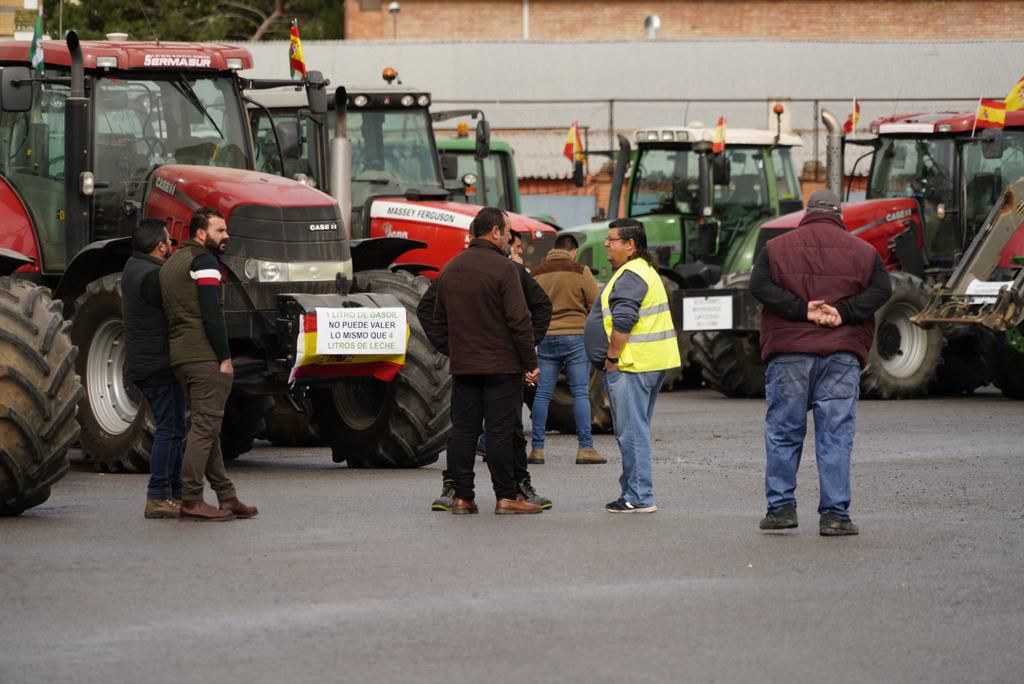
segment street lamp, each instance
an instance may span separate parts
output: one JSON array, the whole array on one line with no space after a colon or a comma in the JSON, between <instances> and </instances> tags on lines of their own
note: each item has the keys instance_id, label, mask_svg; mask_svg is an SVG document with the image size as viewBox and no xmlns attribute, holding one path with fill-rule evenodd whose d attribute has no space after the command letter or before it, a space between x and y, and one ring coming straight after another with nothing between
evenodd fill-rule
<instances>
[{"instance_id":1,"label":"street lamp","mask_svg":"<svg viewBox=\"0 0 1024 684\"><path fill-rule=\"evenodd\" d=\"M400 3L396 0L394 0L388 4L388 12L392 15L393 23L393 39L397 39L397 19L401 9Z\"/></svg>"}]
</instances>

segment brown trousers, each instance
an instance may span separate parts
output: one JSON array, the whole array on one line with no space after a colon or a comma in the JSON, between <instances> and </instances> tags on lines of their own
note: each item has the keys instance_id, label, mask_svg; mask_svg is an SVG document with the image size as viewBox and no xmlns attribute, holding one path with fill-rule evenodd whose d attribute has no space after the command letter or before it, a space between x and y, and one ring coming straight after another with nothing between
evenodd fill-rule
<instances>
[{"instance_id":1,"label":"brown trousers","mask_svg":"<svg viewBox=\"0 0 1024 684\"><path fill-rule=\"evenodd\" d=\"M226 472L220 445L220 434L225 405L231 390L233 375L221 373L217 362L197 362L183 364L175 367L175 373L185 390L190 410L190 426L181 470L182 496L183 501L198 501L203 499L204 477L208 479L219 500L224 501L236 497L235 487Z\"/></svg>"}]
</instances>

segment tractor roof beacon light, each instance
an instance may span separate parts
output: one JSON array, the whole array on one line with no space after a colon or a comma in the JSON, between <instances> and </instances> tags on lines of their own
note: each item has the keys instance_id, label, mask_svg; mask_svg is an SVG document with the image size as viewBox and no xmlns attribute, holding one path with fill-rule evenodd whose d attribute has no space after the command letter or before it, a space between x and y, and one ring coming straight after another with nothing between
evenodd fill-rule
<instances>
[{"instance_id":1,"label":"tractor roof beacon light","mask_svg":"<svg viewBox=\"0 0 1024 684\"><path fill-rule=\"evenodd\" d=\"M389 85L393 84L397 80L398 76L398 72L394 68L388 67L383 70L382 75L383 80ZM397 5L397 3L392 3L393 5Z\"/></svg>"},{"instance_id":2,"label":"tractor roof beacon light","mask_svg":"<svg viewBox=\"0 0 1024 684\"><path fill-rule=\"evenodd\" d=\"M781 124L782 116L785 110L781 103L776 103L773 108L773 112L776 116L777 130L774 143L777 145L779 143L781 136Z\"/></svg>"}]
</instances>

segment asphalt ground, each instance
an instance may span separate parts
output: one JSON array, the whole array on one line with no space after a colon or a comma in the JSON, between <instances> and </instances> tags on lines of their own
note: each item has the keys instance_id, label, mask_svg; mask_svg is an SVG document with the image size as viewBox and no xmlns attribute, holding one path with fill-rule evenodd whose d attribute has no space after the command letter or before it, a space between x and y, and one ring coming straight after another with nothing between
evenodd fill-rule
<instances>
[{"instance_id":1,"label":"asphalt ground","mask_svg":"<svg viewBox=\"0 0 1024 684\"><path fill-rule=\"evenodd\" d=\"M858 538L820 538L817 532L817 482L811 446L801 468L799 530L766 535L756 528L763 511L763 401L727 400L707 390L662 394L654 420L656 515L608 515L602 505L617 496L619 464L613 437L596 438L610 464L575 466L573 438L553 434L547 441L548 464L532 468L537 489L555 500L554 510L533 516L495 516L483 464L478 470L479 516L455 516L428 510L440 489L440 464L412 471L359 471L332 464L326 450L257 448L230 470L243 500L261 508L256 519L213 524L143 519L146 475L98 475L79 462L46 503L17 518L0 520L0 682L554 682L1024 682L1024 405L987 392L972 398L860 403L851 512L862 531Z\"/></svg>"}]
</instances>

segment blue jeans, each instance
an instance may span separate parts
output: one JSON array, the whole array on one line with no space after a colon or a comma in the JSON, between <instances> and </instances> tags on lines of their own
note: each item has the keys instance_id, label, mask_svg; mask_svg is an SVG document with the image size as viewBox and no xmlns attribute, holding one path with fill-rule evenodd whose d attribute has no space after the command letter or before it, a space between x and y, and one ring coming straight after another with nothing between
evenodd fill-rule
<instances>
[{"instance_id":1,"label":"blue jeans","mask_svg":"<svg viewBox=\"0 0 1024 684\"><path fill-rule=\"evenodd\" d=\"M146 496L153 499L161 499L180 498L182 493L181 474L183 455L183 443L187 432L186 417L186 403L183 388L177 381L168 384L141 389L153 413L156 430L150 454L150 465L151 475Z\"/></svg>"},{"instance_id":2,"label":"blue jeans","mask_svg":"<svg viewBox=\"0 0 1024 684\"><path fill-rule=\"evenodd\" d=\"M850 470L861 369L858 358L854 354L842 352L825 357L801 354L783 354L770 359L766 372L766 393L768 405L765 430L766 462L765 483L768 511L796 504L795 491L797 474L807 427L807 413L812 410L815 427L815 449L820 485L819 514L828 513L847 520L851 495Z\"/></svg>"},{"instance_id":3,"label":"blue jeans","mask_svg":"<svg viewBox=\"0 0 1024 684\"><path fill-rule=\"evenodd\" d=\"M546 336L538 347L538 357L541 373L532 409L532 449L543 449L549 407L561 368L565 367L572 397L579 448L593 448L589 392L589 382L591 366L586 354L582 335Z\"/></svg>"},{"instance_id":4,"label":"blue jeans","mask_svg":"<svg viewBox=\"0 0 1024 684\"><path fill-rule=\"evenodd\" d=\"M621 372L605 373L605 384L609 397L615 434L622 456L622 474L619 479L621 495L628 502L636 506L650 506L655 504L652 480L651 422L657 397L666 375L665 371L635 373Z\"/></svg>"}]
</instances>

